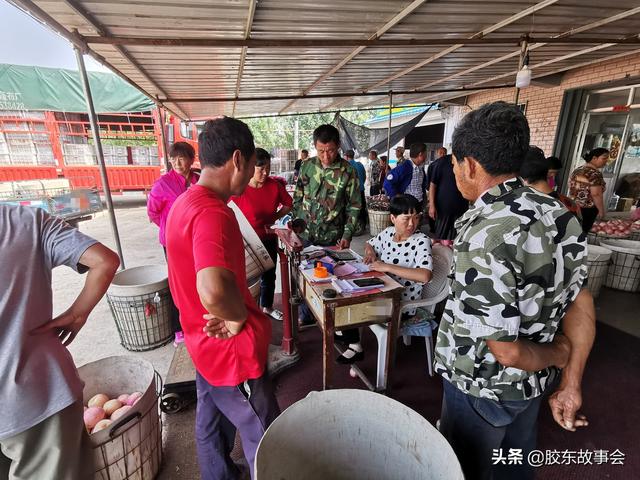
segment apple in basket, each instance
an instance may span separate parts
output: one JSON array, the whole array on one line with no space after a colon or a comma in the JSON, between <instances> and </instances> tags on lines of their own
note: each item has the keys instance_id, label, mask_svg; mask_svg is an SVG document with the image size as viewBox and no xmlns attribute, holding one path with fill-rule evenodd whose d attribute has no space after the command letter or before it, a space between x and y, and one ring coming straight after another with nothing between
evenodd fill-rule
<instances>
[{"instance_id":1,"label":"apple in basket","mask_svg":"<svg viewBox=\"0 0 640 480\"><path fill-rule=\"evenodd\" d=\"M111 416L111 421L115 421L127 414L132 408L131 406L125 405L120 408L114 412Z\"/></svg>"},{"instance_id":2,"label":"apple in basket","mask_svg":"<svg viewBox=\"0 0 640 480\"><path fill-rule=\"evenodd\" d=\"M83 417L85 425L88 431L91 431L100 421L104 419L106 415L104 410L100 407L89 407L84 413Z\"/></svg>"},{"instance_id":3,"label":"apple in basket","mask_svg":"<svg viewBox=\"0 0 640 480\"><path fill-rule=\"evenodd\" d=\"M88 402L87 406L84 406L84 421L87 431L93 434L110 427L113 422L126 415L132 408L143 396L143 392L134 392L130 394L124 393L115 398L110 399L108 395L101 393L94 395Z\"/></svg>"},{"instance_id":4,"label":"apple in basket","mask_svg":"<svg viewBox=\"0 0 640 480\"><path fill-rule=\"evenodd\" d=\"M92 434L96 433L107 428L112 424L112 420L108 419L104 419L100 421L99 421L91 431L91 435Z\"/></svg>"},{"instance_id":5,"label":"apple in basket","mask_svg":"<svg viewBox=\"0 0 640 480\"><path fill-rule=\"evenodd\" d=\"M94 395L88 402L87 406L91 408L92 407L100 407L102 408L104 404L108 401L109 401L109 397L105 394L101 393Z\"/></svg>"},{"instance_id":6,"label":"apple in basket","mask_svg":"<svg viewBox=\"0 0 640 480\"><path fill-rule=\"evenodd\" d=\"M135 405L140 399L143 395L141 392L135 392L130 395L129 396L127 400L126 405L131 406Z\"/></svg>"},{"instance_id":7,"label":"apple in basket","mask_svg":"<svg viewBox=\"0 0 640 480\"><path fill-rule=\"evenodd\" d=\"M114 399L107 401L103 406L103 408L108 418L112 415L112 414L123 406L122 402L116 399Z\"/></svg>"}]
</instances>

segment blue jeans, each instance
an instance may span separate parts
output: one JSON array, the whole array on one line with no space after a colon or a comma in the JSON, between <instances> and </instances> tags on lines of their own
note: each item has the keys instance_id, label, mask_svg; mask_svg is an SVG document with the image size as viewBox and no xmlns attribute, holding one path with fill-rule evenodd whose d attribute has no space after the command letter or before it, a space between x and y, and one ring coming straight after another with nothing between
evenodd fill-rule
<instances>
[{"instance_id":1,"label":"blue jeans","mask_svg":"<svg viewBox=\"0 0 640 480\"><path fill-rule=\"evenodd\" d=\"M443 380L444 392L440 425L440 431L450 443L459 460L467 480L478 479L482 480L505 479L529 480L534 478L534 469L527 462L528 453L536 448L537 432L537 419L542 397L523 401L508 401L498 402L465 394L447 380ZM493 449L502 449L502 455L507 458L510 449L522 449L522 465L493 465Z\"/></svg>"},{"instance_id":2,"label":"blue jeans","mask_svg":"<svg viewBox=\"0 0 640 480\"><path fill-rule=\"evenodd\" d=\"M216 387L208 383L200 374L196 372L197 402L195 427L197 454L202 480L231 480L238 477L238 471L230 456L234 443L236 429L239 431L245 456L251 471L251 478L254 478L254 460L258 445L264 433L270 424L280 413L271 382L266 373L257 379L253 379L234 387Z\"/></svg>"}]
</instances>

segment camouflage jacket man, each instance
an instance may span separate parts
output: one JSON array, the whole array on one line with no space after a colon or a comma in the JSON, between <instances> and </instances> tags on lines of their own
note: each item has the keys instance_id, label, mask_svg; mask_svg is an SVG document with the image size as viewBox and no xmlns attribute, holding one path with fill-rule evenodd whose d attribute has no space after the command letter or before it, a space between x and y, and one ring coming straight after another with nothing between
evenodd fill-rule
<instances>
[{"instance_id":1,"label":"camouflage jacket man","mask_svg":"<svg viewBox=\"0 0 640 480\"><path fill-rule=\"evenodd\" d=\"M294 218L303 218L307 223L307 230L300 235L306 240L313 244L323 245L334 245L343 238L350 241L357 226L358 215L361 207L361 200L358 177L354 168L346 161L339 157L325 169L317 157L313 157L302 164L293 198L293 209L292 214Z\"/></svg>"},{"instance_id":2,"label":"camouflage jacket man","mask_svg":"<svg viewBox=\"0 0 640 480\"><path fill-rule=\"evenodd\" d=\"M551 342L568 307L578 294L586 276L586 242L578 221L560 202L523 185L520 180L514 178L492 188L483 194L456 224L458 235L455 241L450 291L436 341L436 371L462 391L473 396L499 401L527 400L540 396L559 374L555 366L535 373L499 364L486 344L487 340L512 341L522 338L538 343Z\"/></svg>"}]
</instances>

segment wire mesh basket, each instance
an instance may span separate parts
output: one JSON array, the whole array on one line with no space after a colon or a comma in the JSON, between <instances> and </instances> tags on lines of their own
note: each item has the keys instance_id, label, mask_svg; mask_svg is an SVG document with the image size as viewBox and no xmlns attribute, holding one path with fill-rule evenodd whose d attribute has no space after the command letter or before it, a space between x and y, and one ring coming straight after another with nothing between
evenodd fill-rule
<instances>
[{"instance_id":1,"label":"wire mesh basket","mask_svg":"<svg viewBox=\"0 0 640 480\"><path fill-rule=\"evenodd\" d=\"M153 265L125 269L117 274L107 293L107 298L123 347L132 351L145 351L159 347L169 342L173 337L172 320L172 300L168 285L166 265Z\"/></svg>"},{"instance_id":2,"label":"wire mesh basket","mask_svg":"<svg viewBox=\"0 0 640 480\"><path fill-rule=\"evenodd\" d=\"M380 233L389 226L392 225L389 211L384 211L368 210L369 218L369 225L370 235L375 236Z\"/></svg>"},{"instance_id":3,"label":"wire mesh basket","mask_svg":"<svg viewBox=\"0 0 640 480\"><path fill-rule=\"evenodd\" d=\"M122 346L131 351L144 351L154 349L172 341L173 335L171 320L171 311L172 299L168 287L153 294L138 295L127 297L120 297L108 294L107 299L120 336Z\"/></svg>"},{"instance_id":4,"label":"wire mesh basket","mask_svg":"<svg viewBox=\"0 0 640 480\"><path fill-rule=\"evenodd\" d=\"M610 240L601 242L601 245L612 251L612 262L608 270L605 285L611 288L631 292L636 292L640 291L640 242L628 240Z\"/></svg>"},{"instance_id":5,"label":"wire mesh basket","mask_svg":"<svg viewBox=\"0 0 640 480\"><path fill-rule=\"evenodd\" d=\"M105 429L90 435L90 440L93 450L94 480L151 480L158 475L162 459L162 421L159 411L158 399L162 388L162 380L149 361L129 356L112 356L79 367L78 373L84 384L83 398L85 403L97 393L103 393L112 399L123 393L141 392L142 396L123 417L113 421L111 425Z\"/></svg>"},{"instance_id":6,"label":"wire mesh basket","mask_svg":"<svg viewBox=\"0 0 640 480\"><path fill-rule=\"evenodd\" d=\"M611 260L611 250L597 245L588 245L588 256L587 260L588 274L588 280L587 287L595 299L599 296L600 290L605 281Z\"/></svg>"}]
</instances>

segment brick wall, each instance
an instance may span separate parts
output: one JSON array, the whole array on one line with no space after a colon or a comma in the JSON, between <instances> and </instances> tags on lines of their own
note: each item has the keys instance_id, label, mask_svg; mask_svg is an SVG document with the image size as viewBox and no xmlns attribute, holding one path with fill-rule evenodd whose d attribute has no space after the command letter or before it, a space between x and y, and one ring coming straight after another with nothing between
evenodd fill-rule
<instances>
[{"instance_id":1,"label":"brick wall","mask_svg":"<svg viewBox=\"0 0 640 480\"><path fill-rule=\"evenodd\" d=\"M569 89L599 85L608 82L623 79L627 76L636 76L640 74L640 54L635 54L612 60L586 66L565 73L559 86L551 87L542 87L534 86L521 90L518 103L528 102L526 113L531 131L531 143L543 149L547 155L551 155L564 92ZM501 100L513 102L514 98L514 89L503 89L483 92L469 96L468 101L469 106L474 109L486 103Z\"/></svg>"}]
</instances>

